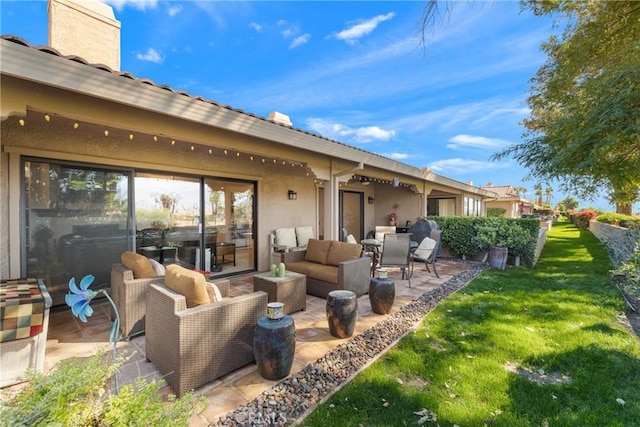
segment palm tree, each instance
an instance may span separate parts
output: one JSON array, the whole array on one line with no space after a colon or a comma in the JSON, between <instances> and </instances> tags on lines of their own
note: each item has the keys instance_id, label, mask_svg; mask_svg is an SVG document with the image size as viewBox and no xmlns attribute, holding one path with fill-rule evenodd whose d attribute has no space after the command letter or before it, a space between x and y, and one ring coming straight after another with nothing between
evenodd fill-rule
<instances>
[{"instance_id":1,"label":"palm tree","mask_svg":"<svg viewBox=\"0 0 640 427\"><path fill-rule=\"evenodd\" d=\"M542 201L542 188L541 184L537 183L539 184L534 185L534 189L536 197L537 197L537 201L536 203L540 206L542 206L543 202Z\"/></svg>"},{"instance_id":2,"label":"palm tree","mask_svg":"<svg viewBox=\"0 0 640 427\"><path fill-rule=\"evenodd\" d=\"M551 202L553 195L553 189L549 187L546 187L545 190L546 197L546 201L547 205L551 206Z\"/></svg>"}]
</instances>

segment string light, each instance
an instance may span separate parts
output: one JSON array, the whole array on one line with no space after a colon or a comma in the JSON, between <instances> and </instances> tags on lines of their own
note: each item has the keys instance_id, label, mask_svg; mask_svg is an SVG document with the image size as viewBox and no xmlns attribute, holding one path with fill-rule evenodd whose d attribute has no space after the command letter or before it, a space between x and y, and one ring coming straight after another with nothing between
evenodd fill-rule
<instances>
[{"instance_id":1,"label":"string light","mask_svg":"<svg viewBox=\"0 0 640 427\"><path fill-rule=\"evenodd\" d=\"M154 142L157 142L158 140L157 136L155 134L153 137Z\"/></svg>"},{"instance_id":2,"label":"string light","mask_svg":"<svg viewBox=\"0 0 640 427\"><path fill-rule=\"evenodd\" d=\"M172 140L171 143L172 146L174 146L176 142L174 141L176 140Z\"/></svg>"},{"instance_id":3,"label":"string light","mask_svg":"<svg viewBox=\"0 0 640 427\"><path fill-rule=\"evenodd\" d=\"M20 119L19 122L20 126L24 127L25 125L25 121L24 119Z\"/></svg>"},{"instance_id":4,"label":"string light","mask_svg":"<svg viewBox=\"0 0 640 427\"><path fill-rule=\"evenodd\" d=\"M224 153L226 156L228 153L228 152L225 148Z\"/></svg>"},{"instance_id":5,"label":"string light","mask_svg":"<svg viewBox=\"0 0 640 427\"><path fill-rule=\"evenodd\" d=\"M134 136L133 134L129 134L129 139L132 140L133 140Z\"/></svg>"},{"instance_id":6,"label":"string light","mask_svg":"<svg viewBox=\"0 0 640 427\"><path fill-rule=\"evenodd\" d=\"M195 148L193 145L190 147L191 151L194 151L195 149Z\"/></svg>"},{"instance_id":7,"label":"string light","mask_svg":"<svg viewBox=\"0 0 640 427\"><path fill-rule=\"evenodd\" d=\"M73 125L73 127L74 129L78 129L79 125L76 121Z\"/></svg>"},{"instance_id":8,"label":"string light","mask_svg":"<svg viewBox=\"0 0 640 427\"><path fill-rule=\"evenodd\" d=\"M104 133L105 136L108 136L109 135L109 131L107 130L105 130Z\"/></svg>"},{"instance_id":9,"label":"string light","mask_svg":"<svg viewBox=\"0 0 640 427\"><path fill-rule=\"evenodd\" d=\"M50 117L47 113L46 115L45 113L44 118L47 122L49 122L51 118Z\"/></svg>"},{"instance_id":10,"label":"string light","mask_svg":"<svg viewBox=\"0 0 640 427\"><path fill-rule=\"evenodd\" d=\"M214 152L212 151L214 150L210 149L208 150L209 154L212 154Z\"/></svg>"},{"instance_id":11,"label":"string light","mask_svg":"<svg viewBox=\"0 0 640 427\"><path fill-rule=\"evenodd\" d=\"M236 155L236 157L239 157L240 156L240 152L237 152Z\"/></svg>"}]
</instances>

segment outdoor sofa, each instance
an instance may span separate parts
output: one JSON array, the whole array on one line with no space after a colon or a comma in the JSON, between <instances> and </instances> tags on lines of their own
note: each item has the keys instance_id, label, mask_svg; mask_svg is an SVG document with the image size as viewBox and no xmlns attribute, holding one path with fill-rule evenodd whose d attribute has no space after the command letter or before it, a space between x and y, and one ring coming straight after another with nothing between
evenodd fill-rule
<instances>
[{"instance_id":1,"label":"outdoor sofa","mask_svg":"<svg viewBox=\"0 0 640 427\"><path fill-rule=\"evenodd\" d=\"M370 278L370 258L363 256L362 245L331 240L325 240L309 239L306 250L282 254L282 260L285 264L287 270L306 275L306 293L323 298L327 297L328 293L334 290L351 290L358 296L368 293Z\"/></svg>"}]
</instances>

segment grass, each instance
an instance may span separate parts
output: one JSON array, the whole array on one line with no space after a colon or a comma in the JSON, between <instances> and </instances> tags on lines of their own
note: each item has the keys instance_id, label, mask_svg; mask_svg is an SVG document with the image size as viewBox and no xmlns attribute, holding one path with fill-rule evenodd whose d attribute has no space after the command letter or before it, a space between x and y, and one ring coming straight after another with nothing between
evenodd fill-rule
<instances>
[{"instance_id":1,"label":"grass","mask_svg":"<svg viewBox=\"0 0 640 427\"><path fill-rule=\"evenodd\" d=\"M538 264L534 269L512 268L505 270L486 270L466 287L443 302L423 320L422 325L313 412L304 422L303 426L409 426L413 425L466 426L640 426L640 341L618 318L624 311L623 298L608 277L610 266L606 250L590 232L579 230L569 223L561 223L552 228Z\"/></svg>"}]
</instances>

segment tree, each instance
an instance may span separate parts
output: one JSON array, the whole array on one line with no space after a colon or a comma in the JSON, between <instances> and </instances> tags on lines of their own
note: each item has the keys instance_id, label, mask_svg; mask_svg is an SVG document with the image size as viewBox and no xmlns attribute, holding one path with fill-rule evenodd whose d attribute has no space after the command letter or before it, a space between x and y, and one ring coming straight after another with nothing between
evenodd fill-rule
<instances>
[{"instance_id":1,"label":"tree","mask_svg":"<svg viewBox=\"0 0 640 427\"><path fill-rule=\"evenodd\" d=\"M563 200L556 205L556 209L562 212L566 212L570 210L575 210L579 207L579 202L577 200L570 196L568 196Z\"/></svg>"},{"instance_id":2,"label":"tree","mask_svg":"<svg viewBox=\"0 0 640 427\"><path fill-rule=\"evenodd\" d=\"M616 204L618 212L630 214L632 203L640 199L640 44L638 40L640 32L640 3L631 1L604 2L591 0L566 0L539 2L530 0L522 3L537 15L557 15L572 23L567 26L561 39L553 36L542 47L549 57L532 80L533 86L527 102L531 111L530 117L523 121L527 131L523 136L523 142L511 146L493 156L494 161L511 156L530 171L530 176L546 181L558 180L564 190L592 201L602 187L608 190L610 199Z\"/></svg>"},{"instance_id":3,"label":"tree","mask_svg":"<svg viewBox=\"0 0 640 427\"><path fill-rule=\"evenodd\" d=\"M545 202L550 208L551 206L551 201L553 197L553 190L551 187L547 187L545 188L546 202Z\"/></svg>"},{"instance_id":4,"label":"tree","mask_svg":"<svg viewBox=\"0 0 640 427\"><path fill-rule=\"evenodd\" d=\"M542 200L542 193L543 195L542 189L542 185L538 183L539 184L534 185L534 191L537 198L536 201L537 205L541 207L543 203Z\"/></svg>"}]
</instances>

